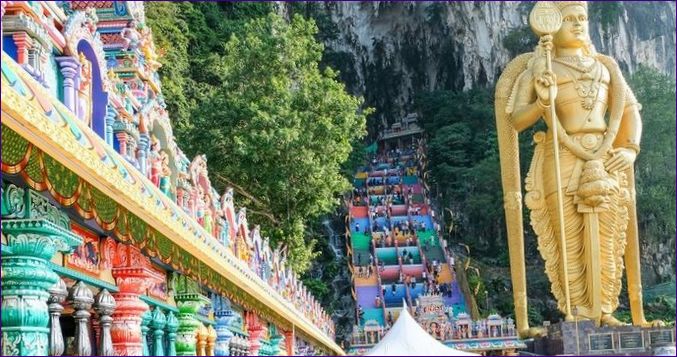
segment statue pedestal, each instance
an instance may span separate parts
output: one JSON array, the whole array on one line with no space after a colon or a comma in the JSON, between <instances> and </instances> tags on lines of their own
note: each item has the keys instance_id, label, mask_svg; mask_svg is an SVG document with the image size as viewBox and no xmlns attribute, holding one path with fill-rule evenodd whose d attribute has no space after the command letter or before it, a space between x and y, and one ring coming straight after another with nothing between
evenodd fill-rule
<instances>
[{"instance_id":1,"label":"statue pedestal","mask_svg":"<svg viewBox=\"0 0 677 357\"><path fill-rule=\"evenodd\" d=\"M641 355L651 355L656 348L667 346L675 344L675 327L658 327L646 328L635 326L597 327L589 320L580 320L576 322L559 322L548 327L548 335L534 340L529 349L536 354L554 355L558 354L573 355L624 355L628 356Z\"/></svg>"}]
</instances>

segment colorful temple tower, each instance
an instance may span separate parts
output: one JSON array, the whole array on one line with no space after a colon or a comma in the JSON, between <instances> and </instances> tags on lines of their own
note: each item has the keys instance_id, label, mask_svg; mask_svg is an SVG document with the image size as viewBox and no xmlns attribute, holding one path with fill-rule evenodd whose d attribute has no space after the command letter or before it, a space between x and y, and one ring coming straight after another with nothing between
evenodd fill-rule
<instances>
[{"instance_id":1,"label":"colorful temple tower","mask_svg":"<svg viewBox=\"0 0 677 357\"><path fill-rule=\"evenodd\" d=\"M412 114L382 132L378 143L372 146L370 163L355 174L353 194L349 206L346 234L350 238L348 247L350 268L353 274L353 296L356 301L356 312L350 354L363 354L380 341L397 319L405 301L411 313L423 328L437 339L451 347L472 351L511 352L524 345L516 336L513 321L495 316L490 317L491 324L498 322L498 333L489 334L486 319L470 319L470 306L474 303L467 285L463 286L464 270L445 240L441 239L441 229L431 202L423 173L425 169L425 143L422 129L417 124L417 115Z\"/></svg>"},{"instance_id":2,"label":"colorful temple tower","mask_svg":"<svg viewBox=\"0 0 677 357\"><path fill-rule=\"evenodd\" d=\"M249 227L245 208L235 208L232 189L220 194L211 185L206 157L201 155L189 160L175 142L158 72L160 65L151 30L146 26L143 3L128 1L2 1L2 355L288 355L304 353L343 354L334 341L334 324L286 264L285 254L270 246L257 227Z\"/></svg>"}]
</instances>

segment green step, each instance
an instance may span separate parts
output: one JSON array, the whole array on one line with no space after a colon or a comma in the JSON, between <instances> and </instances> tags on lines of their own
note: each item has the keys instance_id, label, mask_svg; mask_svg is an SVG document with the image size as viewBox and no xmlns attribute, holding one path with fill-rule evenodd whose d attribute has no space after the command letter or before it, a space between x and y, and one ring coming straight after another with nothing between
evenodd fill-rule
<instances>
[{"instance_id":1,"label":"green step","mask_svg":"<svg viewBox=\"0 0 677 357\"><path fill-rule=\"evenodd\" d=\"M365 250L369 251L371 238L370 236L363 233L352 233L351 235L351 239L352 247L354 250L358 250L362 251Z\"/></svg>"}]
</instances>

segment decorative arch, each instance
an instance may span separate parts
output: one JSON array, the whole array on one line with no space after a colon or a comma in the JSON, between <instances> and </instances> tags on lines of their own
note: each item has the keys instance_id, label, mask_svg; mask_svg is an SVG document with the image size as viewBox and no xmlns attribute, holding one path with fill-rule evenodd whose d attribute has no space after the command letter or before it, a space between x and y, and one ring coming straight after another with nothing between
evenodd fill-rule
<instances>
[{"instance_id":1,"label":"decorative arch","mask_svg":"<svg viewBox=\"0 0 677 357\"><path fill-rule=\"evenodd\" d=\"M64 35L66 45L64 49L65 55L73 57L80 63L81 54L91 65L91 95L89 99L91 103L91 127L101 138L106 139L106 127L105 120L108 102L108 93L111 86L107 75L108 71L102 42L96 30L98 19L94 7L83 11L76 11L69 17L65 26ZM84 111L90 108L80 108L80 100L76 100L75 111L79 117L83 119Z\"/></svg>"},{"instance_id":2,"label":"decorative arch","mask_svg":"<svg viewBox=\"0 0 677 357\"><path fill-rule=\"evenodd\" d=\"M76 53L84 55L84 58L91 63L91 75L92 85L91 98L91 127L99 136L105 140L106 136L106 126L105 119L107 111L108 99L108 93L105 89L104 85L106 69L106 67L100 67L97 56L94 49L89 41L83 39L78 42ZM81 116L80 110L85 110L85 108L80 108L78 115Z\"/></svg>"}]
</instances>

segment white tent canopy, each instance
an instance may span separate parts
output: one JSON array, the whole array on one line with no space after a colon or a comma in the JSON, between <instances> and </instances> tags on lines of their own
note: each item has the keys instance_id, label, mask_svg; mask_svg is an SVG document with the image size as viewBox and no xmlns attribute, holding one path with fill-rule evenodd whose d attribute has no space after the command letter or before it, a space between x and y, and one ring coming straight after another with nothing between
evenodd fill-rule
<instances>
[{"instance_id":1,"label":"white tent canopy","mask_svg":"<svg viewBox=\"0 0 677 357\"><path fill-rule=\"evenodd\" d=\"M477 354L454 349L446 346L428 334L415 320L408 312L406 307L403 307L398 319L386 335L382 338L380 342L369 351L365 356L477 356Z\"/></svg>"}]
</instances>

